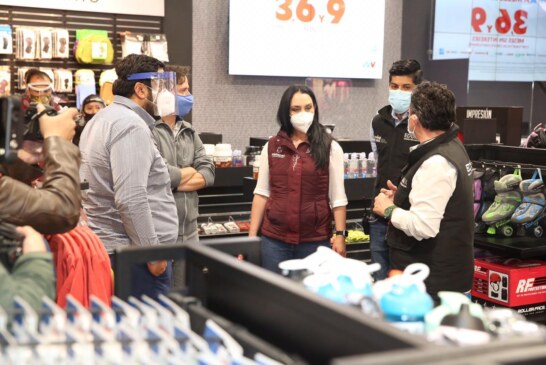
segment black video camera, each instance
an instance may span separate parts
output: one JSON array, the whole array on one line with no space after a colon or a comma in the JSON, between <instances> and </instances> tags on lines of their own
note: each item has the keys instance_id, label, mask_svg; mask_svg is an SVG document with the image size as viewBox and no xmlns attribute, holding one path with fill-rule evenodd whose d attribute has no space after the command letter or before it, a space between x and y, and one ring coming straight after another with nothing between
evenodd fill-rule
<instances>
[{"instance_id":1,"label":"black video camera","mask_svg":"<svg viewBox=\"0 0 546 365\"><path fill-rule=\"evenodd\" d=\"M22 142L25 129L25 125L22 119L22 115L20 99L15 97L0 97L0 162L12 163L17 160L17 149L21 147Z\"/></svg>"},{"instance_id":2,"label":"black video camera","mask_svg":"<svg viewBox=\"0 0 546 365\"><path fill-rule=\"evenodd\" d=\"M45 108L42 112L38 112L36 103L31 103L25 112L25 123L26 127L23 139L28 140L39 141L43 141L43 137L40 130L39 118L45 114L49 116L55 116L58 114L56 110L50 106L44 106Z\"/></svg>"},{"instance_id":3,"label":"black video camera","mask_svg":"<svg viewBox=\"0 0 546 365\"><path fill-rule=\"evenodd\" d=\"M5 222L0 219L0 263L9 271L11 271L17 259L22 255L23 251L22 247L23 245L23 236L16 232L14 225Z\"/></svg>"},{"instance_id":4,"label":"black video camera","mask_svg":"<svg viewBox=\"0 0 546 365\"><path fill-rule=\"evenodd\" d=\"M8 97L0 97L0 162L11 163L16 162L17 150L21 147L23 140L43 141L43 137L40 130L39 119L44 114L51 116L57 115L57 111L53 108L49 106L45 106L45 110L38 112L36 103L31 103L24 112L21 107L21 101L18 97L10 96Z\"/></svg>"}]
</instances>

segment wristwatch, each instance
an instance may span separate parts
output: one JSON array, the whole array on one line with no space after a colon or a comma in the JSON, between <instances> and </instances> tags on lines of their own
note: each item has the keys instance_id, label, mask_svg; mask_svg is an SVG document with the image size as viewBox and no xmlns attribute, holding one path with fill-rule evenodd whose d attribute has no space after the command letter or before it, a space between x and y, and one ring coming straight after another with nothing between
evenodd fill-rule
<instances>
[{"instance_id":1,"label":"wristwatch","mask_svg":"<svg viewBox=\"0 0 546 365\"><path fill-rule=\"evenodd\" d=\"M390 220L392 215L393 210L396 208L396 205L392 205L388 207L384 210L384 217L386 220Z\"/></svg>"},{"instance_id":2,"label":"wristwatch","mask_svg":"<svg viewBox=\"0 0 546 365\"><path fill-rule=\"evenodd\" d=\"M348 237L348 231L346 230L336 230L335 232L336 236L339 235L341 235L345 237Z\"/></svg>"}]
</instances>

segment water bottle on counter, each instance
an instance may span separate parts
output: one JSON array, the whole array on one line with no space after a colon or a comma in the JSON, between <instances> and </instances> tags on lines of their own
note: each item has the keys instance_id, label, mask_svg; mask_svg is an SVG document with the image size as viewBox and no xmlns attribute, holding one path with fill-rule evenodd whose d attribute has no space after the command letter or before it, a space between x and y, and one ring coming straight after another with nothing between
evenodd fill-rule
<instances>
[{"instance_id":1,"label":"water bottle on counter","mask_svg":"<svg viewBox=\"0 0 546 365\"><path fill-rule=\"evenodd\" d=\"M349 155L348 153L344 153L343 155L344 171L344 179L348 179L349 177Z\"/></svg>"},{"instance_id":2,"label":"water bottle on counter","mask_svg":"<svg viewBox=\"0 0 546 365\"><path fill-rule=\"evenodd\" d=\"M367 163L366 154L365 152L361 152L360 155L360 159L361 165L359 177L362 178L366 178L367 176Z\"/></svg>"},{"instance_id":3,"label":"water bottle on counter","mask_svg":"<svg viewBox=\"0 0 546 365\"><path fill-rule=\"evenodd\" d=\"M367 177L374 177L374 179L377 175L376 165L375 154L372 152L370 152L367 162Z\"/></svg>"},{"instance_id":4,"label":"water bottle on counter","mask_svg":"<svg viewBox=\"0 0 546 365\"><path fill-rule=\"evenodd\" d=\"M351 156L349 164L349 177L350 179L354 179L359 177L359 168L360 162L358 158L358 154L356 153L352 153Z\"/></svg>"},{"instance_id":5,"label":"water bottle on counter","mask_svg":"<svg viewBox=\"0 0 546 365\"><path fill-rule=\"evenodd\" d=\"M233 149L232 162L232 167L243 167L243 158L241 150L235 149L234 151Z\"/></svg>"}]
</instances>

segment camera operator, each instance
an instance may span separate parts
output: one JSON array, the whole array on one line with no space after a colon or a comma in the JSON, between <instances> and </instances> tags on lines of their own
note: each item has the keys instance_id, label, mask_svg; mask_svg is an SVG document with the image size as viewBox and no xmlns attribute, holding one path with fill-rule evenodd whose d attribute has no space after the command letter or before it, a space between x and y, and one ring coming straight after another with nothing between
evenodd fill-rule
<instances>
[{"instance_id":1,"label":"camera operator","mask_svg":"<svg viewBox=\"0 0 546 365\"><path fill-rule=\"evenodd\" d=\"M41 300L44 295L54 299L55 295L55 280L52 262L52 254L48 252L43 238L39 233L29 226L15 228L17 232L24 237L23 244L23 255L16 259L11 275L3 265L0 265L0 306L7 310L13 307L13 300L16 295L22 298L35 309L39 309Z\"/></svg>"},{"instance_id":2,"label":"camera operator","mask_svg":"<svg viewBox=\"0 0 546 365\"><path fill-rule=\"evenodd\" d=\"M39 120L40 129L44 139L43 145L44 177L42 188L35 189L11 177L5 176L0 176L0 215L5 216L7 221L16 225L29 225L44 234L50 234L67 232L76 226L79 218L81 201L80 192L79 165L79 150L71 141L75 133L75 126L74 117L79 112L74 108L70 108L56 116L42 115ZM33 164L41 160L43 156L30 153L23 149L18 151L19 158L28 163ZM38 104L38 112L42 112L45 106Z\"/></svg>"}]
</instances>

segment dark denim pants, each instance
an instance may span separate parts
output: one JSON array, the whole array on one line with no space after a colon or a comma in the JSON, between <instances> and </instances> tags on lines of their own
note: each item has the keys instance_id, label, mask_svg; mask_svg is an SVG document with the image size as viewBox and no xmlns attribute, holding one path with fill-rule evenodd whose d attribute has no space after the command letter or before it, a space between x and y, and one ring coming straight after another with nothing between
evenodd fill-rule
<instances>
[{"instance_id":1,"label":"dark denim pants","mask_svg":"<svg viewBox=\"0 0 546 365\"><path fill-rule=\"evenodd\" d=\"M330 241L326 240L317 242L309 243L290 244L277 240L263 236L261 238L261 254L262 266L266 269L278 273L282 273L278 266L280 262L292 259L302 259L315 252L319 246L330 247Z\"/></svg>"},{"instance_id":2,"label":"dark denim pants","mask_svg":"<svg viewBox=\"0 0 546 365\"><path fill-rule=\"evenodd\" d=\"M373 273L374 280L382 280L386 278L390 269L389 254L389 249L387 243L386 236L388 227L388 223L385 219L371 215L369 222L370 245L371 257L373 263L379 263L381 266L380 270L374 273Z\"/></svg>"},{"instance_id":3,"label":"dark denim pants","mask_svg":"<svg viewBox=\"0 0 546 365\"><path fill-rule=\"evenodd\" d=\"M126 285L131 285L131 295L140 299L141 295L146 295L156 300L159 294L166 294L171 289L172 267L171 261L169 259L166 271L164 273L157 277L151 274L148 269L146 263L133 265L132 278L131 282L126 282ZM113 255L110 255L110 259L113 268ZM115 271L113 275L118 275Z\"/></svg>"}]
</instances>

